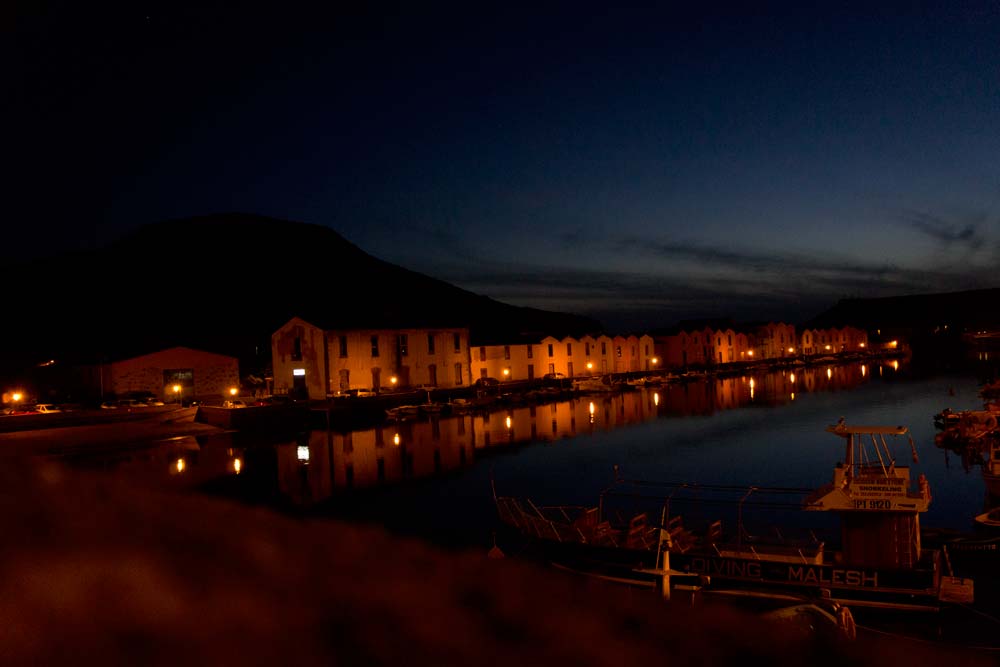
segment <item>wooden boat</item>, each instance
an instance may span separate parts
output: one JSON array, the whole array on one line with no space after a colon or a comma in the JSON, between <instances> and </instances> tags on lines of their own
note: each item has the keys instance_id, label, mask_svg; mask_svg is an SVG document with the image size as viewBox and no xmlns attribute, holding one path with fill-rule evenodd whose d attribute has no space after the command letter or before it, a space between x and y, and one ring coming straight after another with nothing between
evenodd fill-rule
<instances>
[{"instance_id":1,"label":"wooden boat","mask_svg":"<svg viewBox=\"0 0 1000 667\"><path fill-rule=\"evenodd\" d=\"M400 405L385 410L387 417L393 420L401 420L418 416L420 409L418 405Z\"/></svg>"},{"instance_id":2,"label":"wooden boat","mask_svg":"<svg viewBox=\"0 0 1000 667\"><path fill-rule=\"evenodd\" d=\"M602 493L597 506L539 507L529 500L494 495L500 521L543 548L550 561L627 580L662 582L683 573L701 575L710 587L741 588L823 596L848 606L911 611L938 611L943 605L972 603L973 580L945 574L940 551L922 548L919 515L927 510L931 499L929 484L923 475L911 481L909 467L897 464L889 442L909 434L903 426L851 426L841 422L826 429L845 441L844 460L836 465L832 482L816 490L779 488L715 486L625 480L620 477ZM802 518L805 512L826 513L840 520L840 546L835 549L813 534L794 539L780 534L774 539L751 535L745 528L744 514L752 510L775 510L783 506ZM711 503L736 505L735 532L725 533L721 519L687 523L683 514L671 511L681 491L696 491ZM624 499L650 508L629 514L614 511L614 500Z\"/></svg>"}]
</instances>

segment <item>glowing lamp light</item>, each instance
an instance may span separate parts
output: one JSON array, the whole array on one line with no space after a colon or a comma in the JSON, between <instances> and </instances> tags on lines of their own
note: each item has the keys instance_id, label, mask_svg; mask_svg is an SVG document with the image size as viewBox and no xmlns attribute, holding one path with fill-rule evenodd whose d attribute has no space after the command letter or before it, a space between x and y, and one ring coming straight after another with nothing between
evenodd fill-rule
<instances>
[{"instance_id":1,"label":"glowing lamp light","mask_svg":"<svg viewBox=\"0 0 1000 667\"><path fill-rule=\"evenodd\" d=\"M658 359L657 357L653 357L650 362L654 365L658 364Z\"/></svg>"},{"instance_id":2,"label":"glowing lamp light","mask_svg":"<svg viewBox=\"0 0 1000 667\"><path fill-rule=\"evenodd\" d=\"M754 353L753 350L749 350L748 352L748 356L753 357Z\"/></svg>"},{"instance_id":3,"label":"glowing lamp light","mask_svg":"<svg viewBox=\"0 0 1000 667\"><path fill-rule=\"evenodd\" d=\"M794 349L793 347L789 347L788 349L788 353L794 353Z\"/></svg>"},{"instance_id":4,"label":"glowing lamp light","mask_svg":"<svg viewBox=\"0 0 1000 667\"><path fill-rule=\"evenodd\" d=\"M898 341L896 340L894 340L889 343L889 347L895 349L898 345Z\"/></svg>"},{"instance_id":5,"label":"glowing lamp light","mask_svg":"<svg viewBox=\"0 0 1000 667\"><path fill-rule=\"evenodd\" d=\"M176 394L178 394L181 390L181 386L177 384L176 384L172 386L172 391Z\"/></svg>"},{"instance_id":6,"label":"glowing lamp light","mask_svg":"<svg viewBox=\"0 0 1000 667\"><path fill-rule=\"evenodd\" d=\"M303 464L308 464L310 460L310 448L306 445L299 445L296 452L298 461Z\"/></svg>"},{"instance_id":7,"label":"glowing lamp light","mask_svg":"<svg viewBox=\"0 0 1000 667\"><path fill-rule=\"evenodd\" d=\"M510 369L506 368L504 368L502 372L505 378L506 377L510 375Z\"/></svg>"},{"instance_id":8,"label":"glowing lamp light","mask_svg":"<svg viewBox=\"0 0 1000 667\"><path fill-rule=\"evenodd\" d=\"M826 345L825 348L826 350L830 350L831 349L830 345Z\"/></svg>"},{"instance_id":9,"label":"glowing lamp light","mask_svg":"<svg viewBox=\"0 0 1000 667\"><path fill-rule=\"evenodd\" d=\"M22 393L18 392L14 392L11 397L12 401L16 403L20 401L23 397Z\"/></svg>"},{"instance_id":10,"label":"glowing lamp light","mask_svg":"<svg viewBox=\"0 0 1000 667\"><path fill-rule=\"evenodd\" d=\"M397 375L396 377L395 375L390 377L390 384L392 385L396 385L398 381Z\"/></svg>"},{"instance_id":11,"label":"glowing lamp light","mask_svg":"<svg viewBox=\"0 0 1000 667\"><path fill-rule=\"evenodd\" d=\"M587 362L586 366L588 370L592 370L593 367L593 363L591 362Z\"/></svg>"},{"instance_id":12,"label":"glowing lamp light","mask_svg":"<svg viewBox=\"0 0 1000 667\"><path fill-rule=\"evenodd\" d=\"M860 347L863 348L867 347L866 346L866 345L863 341L861 344L860 342Z\"/></svg>"},{"instance_id":13,"label":"glowing lamp light","mask_svg":"<svg viewBox=\"0 0 1000 667\"><path fill-rule=\"evenodd\" d=\"M297 377L301 377L305 376L305 369L301 368L297 368L292 371L293 376Z\"/></svg>"},{"instance_id":14,"label":"glowing lamp light","mask_svg":"<svg viewBox=\"0 0 1000 667\"><path fill-rule=\"evenodd\" d=\"M510 416L507 416L505 422L507 430L511 429L512 425L512 420Z\"/></svg>"},{"instance_id":15,"label":"glowing lamp light","mask_svg":"<svg viewBox=\"0 0 1000 667\"><path fill-rule=\"evenodd\" d=\"M233 469L236 475L240 474L242 467L242 460L236 457L233 461Z\"/></svg>"},{"instance_id":16,"label":"glowing lamp light","mask_svg":"<svg viewBox=\"0 0 1000 667\"><path fill-rule=\"evenodd\" d=\"M238 388L234 387L233 387L229 389L229 392L231 396L236 396L238 392Z\"/></svg>"},{"instance_id":17,"label":"glowing lamp light","mask_svg":"<svg viewBox=\"0 0 1000 667\"><path fill-rule=\"evenodd\" d=\"M395 435L394 433L393 441L394 445L398 446L400 443L400 436L397 432Z\"/></svg>"},{"instance_id":18,"label":"glowing lamp light","mask_svg":"<svg viewBox=\"0 0 1000 667\"><path fill-rule=\"evenodd\" d=\"M899 365L899 364L898 360L893 360L892 365L894 371L898 371Z\"/></svg>"},{"instance_id":19,"label":"glowing lamp light","mask_svg":"<svg viewBox=\"0 0 1000 667\"><path fill-rule=\"evenodd\" d=\"M177 473L183 473L186 467L186 463L184 458L178 458L175 464L175 468Z\"/></svg>"}]
</instances>

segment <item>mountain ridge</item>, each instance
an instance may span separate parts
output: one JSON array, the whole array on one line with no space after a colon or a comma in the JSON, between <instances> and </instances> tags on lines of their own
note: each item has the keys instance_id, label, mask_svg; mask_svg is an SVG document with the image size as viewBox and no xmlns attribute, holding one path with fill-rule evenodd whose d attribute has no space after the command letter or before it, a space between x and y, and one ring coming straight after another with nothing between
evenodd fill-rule
<instances>
[{"instance_id":1,"label":"mountain ridge","mask_svg":"<svg viewBox=\"0 0 1000 667\"><path fill-rule=\"evenodd\" d=\"M33 288L13 290L4 306L13 321L24 323L0 332L4 363L27 365L51 357L93 362L182 345L230 354L250 363L269 357L270 334L294 315L326 328L469 327L474 340L485 341L526 334L579 335L601 331L601 324L589 317L509 305L374 257L327 226L241 213L224 213L148 223L102 247L30 260L7 269Z\"/></svg>"}]
</instances>

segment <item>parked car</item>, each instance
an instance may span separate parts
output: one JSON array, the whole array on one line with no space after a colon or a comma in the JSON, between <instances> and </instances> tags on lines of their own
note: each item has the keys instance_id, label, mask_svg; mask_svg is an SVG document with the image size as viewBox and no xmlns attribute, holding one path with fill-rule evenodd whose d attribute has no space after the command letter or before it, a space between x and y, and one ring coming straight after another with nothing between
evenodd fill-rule
<instances>
[{"instance_id":1,"label":"parked car","mask_svg":"<svg viewBox=\"0 0 1000 667\"><path fill-rule=\"evenodd\" d=\"M57 405L46 403L41 404L37 404L34 408L36 412L44 414L57 413L63 412Z\"/></svg>"},{"instance_id":2,"label":"parked car","mask_svg":"<svg viewBox=\"0 0 1000 667\"><path fill-rule=\"evenodd\" d=\"M244 408L248 407L246 401L239 399L231 399L223 402L223 408Z\"/></svg>"},{"instance_id":3,"label":"parked car","mask_svg":"<svg viewBox=\"0 0 1000 667\"><path fill-rule=\"evenodd\" d=\"M273 395L255 399L257 400L253 403L258 406L279 405L288 405L293 401L286 395Z\"/></svg>"},{"instance_id":4,"label":"parked car","mask_svg":"<svg viewBox=\"0 0 1000 667\"><path fill-rule=\"evenodd\" d=\"M100 409L118 409L118 403L111 401L105 401L100 404Z\"/></svg>"},{"instance_id":5,"label":"parked car","mask_svg":"<svg viewBox=\"0 0 1000 667\"><path fill-rule=\"evenodd\" d=\"M370 389L360 388L362 389L352 389L344 390L340 392L340 396L351 397L370 397L376 395L374 391Z\"/></svg>"},{"instance_id":6,"label":"parked car","mask_svg":"<svg viewBox=\"0 0 1000 667\"><path fill-rule=\"evenodd\" d=\"M163 406L166 404L162 401L154 398L155 399L148 399L145 401L148 406Z\"/></svg>"},{"instance_id":7,"label":"parked car","mask_svg":"<svg viewBox=\"0 0 1000 667\"><path fill-rule=\"evenodd\" d=\"M118 406L122 408L131 408L148 407L146 403L140 400L136 399L120 399L118 402Z\"/></svg>"}]
</instances>

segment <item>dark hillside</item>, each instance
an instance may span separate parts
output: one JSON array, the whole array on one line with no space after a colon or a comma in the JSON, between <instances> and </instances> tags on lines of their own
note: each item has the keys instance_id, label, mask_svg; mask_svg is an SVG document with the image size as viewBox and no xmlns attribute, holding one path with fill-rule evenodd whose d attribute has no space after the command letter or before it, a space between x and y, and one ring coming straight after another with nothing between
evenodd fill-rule
<instances>
[{"instance_id":1,"label":"dark hillside","mask_svg":"<svg viewBox=\"0 0 1000 667\"><path fill-rule=\"evenodd\" d=\"M100 250L44 259L6 269L7 276L17 276L6 303L0 359L8 369L29 366L49 358L84 361L128 356L178 344L236 355L249 366L268 355L270 334L295 314L325 327L470 326L474 339L529 331L564 335L598 331L600 324L588 318L508 305L375 258L327 227L243 214L225 214L153 223Z\"/></svg>"}]
</instances>

